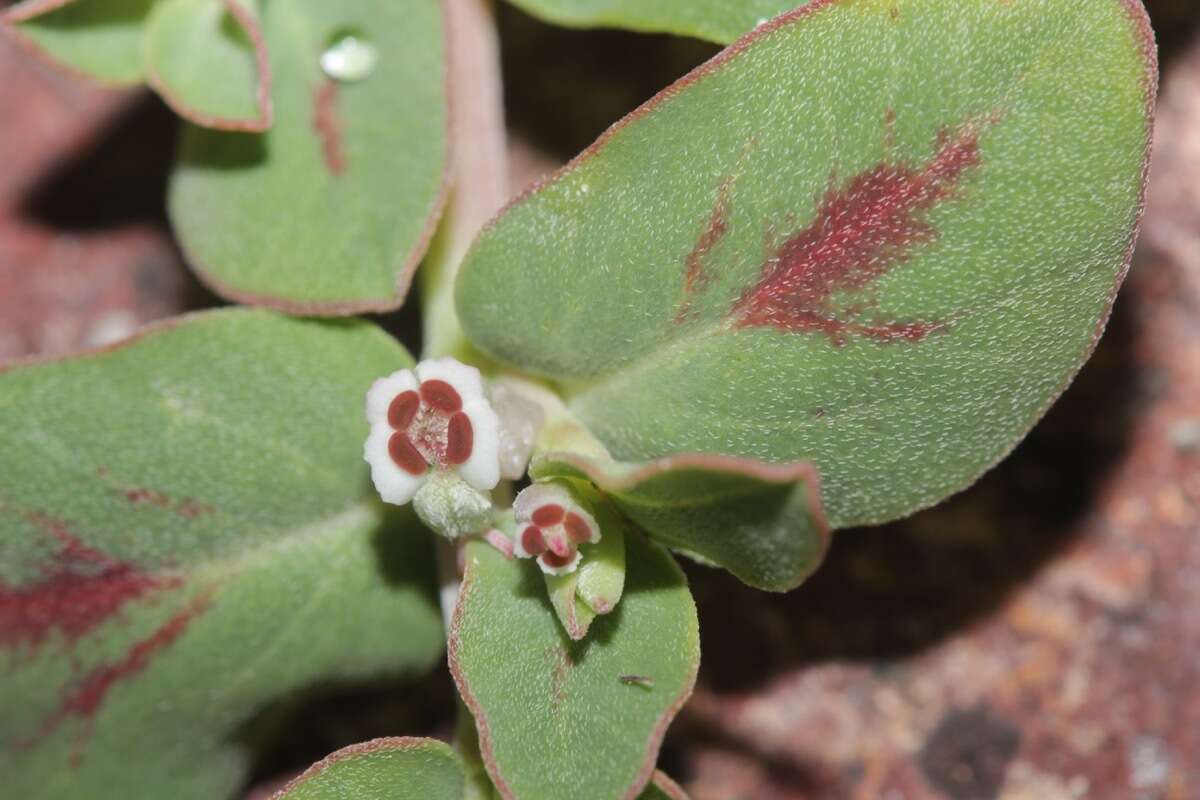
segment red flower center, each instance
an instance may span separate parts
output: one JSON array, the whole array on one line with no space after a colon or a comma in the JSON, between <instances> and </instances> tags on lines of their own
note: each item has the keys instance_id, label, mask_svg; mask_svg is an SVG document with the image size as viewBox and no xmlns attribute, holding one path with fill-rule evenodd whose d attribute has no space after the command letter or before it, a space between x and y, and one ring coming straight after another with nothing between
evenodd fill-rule
<instances>
[{"instance_id":1,"label":"red flower center","mask_svg":"<svg viewBox=\"0 0 1200 800\"><path fill-rule=\"evenodd\" d=\"M592 530L588 522L579 514L565 509L560 505L552 503L538 507L532 512L530 524L525 527L520 535L521 546L532 557L542 556L550 567L559 568L569 564L574 557L579 544L592 541Z\"/></svg>"},{"instance_id":2,"label":"red flower center","mask_svg":"<svg viewBox=\"0 0 1200 800\"><path fill-rule=\"evenodd\" d=\"M423 475L430 466L454 466L466 463L473 449L473 428L470 419L462 410L463 403L460 394L446 381L432 379L421 383L418 391L410 390L398 394L389 405L387 416L389 424L395 431L389 441L389 454L398 467L415 476Z\"/></svg>"}]
</instances>

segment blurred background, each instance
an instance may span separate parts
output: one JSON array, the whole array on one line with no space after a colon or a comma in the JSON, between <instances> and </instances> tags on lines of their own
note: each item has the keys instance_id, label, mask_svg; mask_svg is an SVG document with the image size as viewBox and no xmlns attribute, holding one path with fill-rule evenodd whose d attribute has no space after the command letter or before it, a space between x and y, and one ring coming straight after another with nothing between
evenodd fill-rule
<instances>
[{"instance_id":1,"label":"blurred background","mask_svg":"<svg viewBox=\"0 0 1200 800\"><path fill-rule=\"evenodd\" d=\"M757 593L718 571L688 567L700 609L703 655L699 687L668 735L660 765L698 800L834 798L1200 799L1200 10L1192 0L1147 0L1161 47L1163 74L1151 185L1141 242L1106 336L1080 377L1016 453L973 488L930 511L888 526L839 532L826 564L809 583L786 597ZM164 194L178 123L148 92L102 90L37 63L0 31L0 362L36 355L56 355L118 339L148 320L222 304L187 273L165 221ZM512 189L518 190L578 152L618 118L716 51L712 45L672 37L552 28L503 5L498 8L512 144ZM419 684L321 687L269 710L246 731L283 719L292 735L266 742L247 792L255 795L338 747L384 734L449 736L454 706L450 678L442 671ZM414 300L404 311L376 319L417 349Z\"/></svg>"}]
</instances>

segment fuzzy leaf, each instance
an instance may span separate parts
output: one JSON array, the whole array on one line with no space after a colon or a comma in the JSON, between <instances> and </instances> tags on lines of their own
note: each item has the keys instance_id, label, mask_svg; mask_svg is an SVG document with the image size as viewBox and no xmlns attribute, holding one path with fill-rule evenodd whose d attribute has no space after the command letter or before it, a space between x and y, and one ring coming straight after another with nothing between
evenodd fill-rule
<instances>
[{"instance_id":1,"label":"fuzzy leaf","mask_svg":"<svg viewBox=\"0 0 1200 800\"><path fill-rule=\"evenodd\" d=\"M272 800L428 800L461 800L464 789L464 773L459 759L448 745L434 739L402 738L382 738L341 749L315 764L274 796Z\"/></svg>"},{"instance_id":2,"label":"fuzzy leaf","mask_svg":"<svg viewBox=\"0 0 1200 800\"><path fill-rule=\"evenodd\" d=\"M165 323L125 344L62 361L14 367L0 373L0 648L0 772L7 797L109 799L152 797L205 800L229 796L242 782L249 759L240 730L265 703L320 680L352 680L429 668L442 650L442 626L434 594L430 537L408 513L387 512L375 498L361 456L363 395L373 379L412 362L395 341L366 323L329 324L240 310L207 313Z\"/></svg>"},{"instance_id":3,"label":"fuzzy leaf","mask_svg":"<svg viewBox=\"0 0 1200 800\"><path fill-rule=\"evenodd\" d=\"M270 51L274 124L262 137L189 127L184 132L180 158L170 188L168 209L191 265L208 284L227 298L307 314L345 314L400 306L442 206L446 161L447 121L442 12L439 0L321 2L317 0L273 0L264 6L261 26ZM350 33L366 38L378 55L373 71L364 80L338 83L321 72L321 54Z\"/></svg>"},{"instance_id":4,"label":"fuzzy leaf","mask_svg":"<svg viewBox=\"0 0 1200 800\"><path fill-rule=\"evenodd\" d=\"M271 117L269 61L258 20L257 3L244 0L161 0L147 19L143 53L148 81L165 101L182 116L199 125L229 130L262 131L270 126Z\"/></svg>"},{"instance_id":5,"label":"fuzzy leaf","mask_svg":"<svg viewBox=\"0 0 1200 800\"><path fill-rule=\"evenodd\" d=\"M569 478L588 480L606 493L627 516L660 543L707 563L724 567L750 586L773 591L786 591L799 585L820 564L829 543L829 530L820 510L818 480L810 464L772 465L740 459L700 455L671 457L643 465L619 464L565 453L541 456L530 468L536 479Z\"/></svg>"},{"instance_id":6,"label":"fuzzy leaf","mask_svg":"<svg viewBox=\"0 0 1200 800\"><path fill-rule=\"evenodd\" d=\"M142 40L145 20L157 0L25 0L4 12L5 21L10 23L42 52L58 63L102 81L117 84L131 84L143 81Z\"/></svg>"},{"instance_id":7,"label":"fuzzy leaf","mask_svg":"<svg viewBox=\"0 0 1200 800\"><path fill-rule=\"evenodd\" d=\"M567 637L548 602L540 571L531 560L508 560L486 544L468 544L466 555L467 568L450 635L450 665L460 692L475 717L489 774L503 798L539 798L584 796L598 800L635 797L650 777L665 728L692 690L699 657L697 617L683 574L663 549L636 536L627 536L628 570L624 596L615 612L596 618L585 641L573 642ZM652 686L632 685L620 679L630 673L648 677Z\"/></svg>"},{"instance_id":8,"label":"fuzzy leaf","mask_svg":"<svg viewBox=\"0 0 1200 800\"><path fill-rule=\"evenodd\" d=\"M689 452L717 453L774 462L811 461L820 469L825 510L836 527L900 517L968 485L1024 436L1091 354L1129 262L1142 200L1156 72L1152 36L1138 0L820 0L765 24L630 116L553 179L514 204L477 239L458 279L457 304L467 335L486 353L557 382L571 411L623 462Z\"/></svg>"},{"instance_id":9,"label":"fuzzy leaf","mask_svg":"<svg viewBox=\"0 0 1200 800\"><path fill-rule=\"evenodd\" d=\"M802 4L802 0L511 0L531 14L557 24L575 27L616 27L639 31L670 33L701 38L720 43L729 43L756 26L781 13Z\"/></svg>"}]
</instances>

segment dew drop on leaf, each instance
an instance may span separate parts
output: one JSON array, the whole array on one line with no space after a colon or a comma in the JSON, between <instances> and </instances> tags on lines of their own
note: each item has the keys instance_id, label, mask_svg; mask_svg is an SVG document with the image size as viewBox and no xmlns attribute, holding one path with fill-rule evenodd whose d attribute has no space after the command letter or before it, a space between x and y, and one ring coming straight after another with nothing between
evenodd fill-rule
<instances>
[{"instance_id":1,"label":"dew drop on leaf","mask_svg":"<svg viewBox=\"0 0 1200 800\"><path fill-rule=\"evenodd\" d=\"M362 81L370 76L378 62L378 53L374 45L360 33L342 31L332 37L329 45L320 57L320 67L325 74L336 81L349 83Z\"/></svg>"}]
</instances>

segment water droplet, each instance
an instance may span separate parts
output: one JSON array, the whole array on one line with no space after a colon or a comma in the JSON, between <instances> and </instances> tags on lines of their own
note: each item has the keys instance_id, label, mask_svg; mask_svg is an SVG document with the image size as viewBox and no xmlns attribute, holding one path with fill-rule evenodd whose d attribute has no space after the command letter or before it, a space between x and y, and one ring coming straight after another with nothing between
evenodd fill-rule
<instances>
[{"instance_id":1,"label":"water droplet","mask_svg":"<svg viewBox=\"0 0 1200 800\"><path fill-rule=\"evenodd\" d=\"M378 61L378 53L374 45L361 34L346 32L340 32L331 39L330 44L320 57L320 67L330 78L342 82L356 82L364 80L371 75Z\"/></svg>"}]
</instances>

